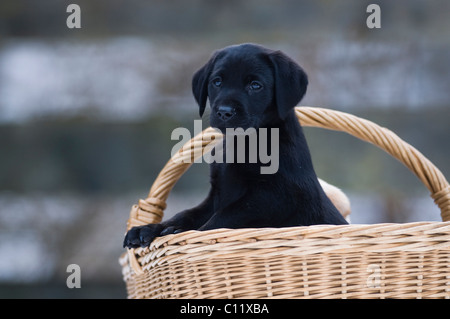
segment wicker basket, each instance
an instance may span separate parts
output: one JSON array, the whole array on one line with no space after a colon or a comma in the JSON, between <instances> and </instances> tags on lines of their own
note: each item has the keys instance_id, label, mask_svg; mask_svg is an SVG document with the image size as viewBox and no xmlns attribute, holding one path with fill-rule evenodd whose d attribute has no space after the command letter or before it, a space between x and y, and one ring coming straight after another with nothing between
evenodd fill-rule
<instances>
[{"instance_id":1,"label":"wicker basket","mask_svg":"<svg viewBox=\"0 0 450 319\"><path fill-rule=\"evenodd\" d=\"M419 152L390 131L371 122L346 113L319 108L297 107L296 113L302 125L319 127L346 132L382 148L403 163L415 173L430 191L433 199L440 209L443 222L419 222L399 224L349 225L319 225L303 227L246 229L218 229L207 231L190 231L156 238L148 248L130 249L119 258L129 298L450 298L450 187L442 173ZM160 222L169 192L181 175L189 168L190 164L176 164L174 158L191 158L211 140L211 135L217 134L213 129L206 129L183 147L166 165L155 180L148 197L132 207L127 227Z\"/></svg>"}]
</instances>

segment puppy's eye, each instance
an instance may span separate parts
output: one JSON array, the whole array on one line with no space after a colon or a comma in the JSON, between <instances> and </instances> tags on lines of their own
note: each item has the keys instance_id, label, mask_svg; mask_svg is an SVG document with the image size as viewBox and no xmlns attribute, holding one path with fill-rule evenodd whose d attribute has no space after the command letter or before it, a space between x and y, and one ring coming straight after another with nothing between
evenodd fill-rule
<instances>
[{"instance_id":1,"label":"puppy's eye","mask_svg":"<svg viewBox=\"0 0 450 319\"><path fill-rule=\"evenodd\" d=\"M257 91L261 89L262 89L262 84L260 82L256 81L252 81L249 86L250 89L253 90Z\"/></svg>"},{"instance_id":2,"label":"puppy's eye","mask_svg":"<svg viewBox=\"0 0 450 319\"><path fill-rule=\"evenodd\" d=\"M215 77L217 78L214 78L211 82L214 86L219 87L220 87L222 83L222 79L219 77Z\"/></svg>"}]
</instances>

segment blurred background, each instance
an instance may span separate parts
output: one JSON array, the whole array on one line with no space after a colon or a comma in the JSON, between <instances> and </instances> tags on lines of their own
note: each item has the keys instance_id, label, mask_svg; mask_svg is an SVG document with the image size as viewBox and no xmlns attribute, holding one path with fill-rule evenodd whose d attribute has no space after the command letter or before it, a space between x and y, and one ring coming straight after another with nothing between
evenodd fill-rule
<instances>
[{"instance_id":1,"label":"blurred background","mask_svg":"<svg viewBox=\"0 0 450 319\"><path fill-rule=\"evenodd\" d=\"M450 1L381 1L300 1L248 0L244 1L86 0L1 0L0 5L0 298L125 298L126 292L118 259L123 252L122 241L130 208L141 198L145 198L154 179L167 160L176 141L169 139L175 127L185 127L193 131L193 121L200 118L191 90L191 76L216 49L235 43L253 42L284 51L302 65L309 75L310 85L302 105L326 107L355 114L389 128L418 149L448 176L450 172L449 124L450 108ZM306 133L318 176L344 189L352 201L352 223L440 221L439 212L422 183L399 163L380 150L343 133L307 128ZM167 216L202 201L208 187L207 164L195 164L175 187L168 201ZM381 6L381 29L368 29L366 8L372 2ZM73 2L81 7L81 29L68 29L66 7ZM67 266L74 263L81 267L81 289L66 288Z\"/></svg>"}]
</instances>

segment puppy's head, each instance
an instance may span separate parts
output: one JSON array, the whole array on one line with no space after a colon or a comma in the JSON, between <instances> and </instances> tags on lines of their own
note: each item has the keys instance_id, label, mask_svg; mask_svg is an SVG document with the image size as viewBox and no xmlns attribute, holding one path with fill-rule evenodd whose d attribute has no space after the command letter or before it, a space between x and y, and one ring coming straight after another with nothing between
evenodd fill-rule
<instances>
[{"instance_id":1,"label":"puppy's head","mask_svg":"<svg viewBox=\"0 0 450 319\"><path fill-rule=\"evenodd\" d=\"M300 101L305 94L308 82L307 76L300 66L280 51L273 51L255 44L244 44L227 47L214 53L208 62L194 74L192 85L193 93L200 109L200 116L203 115L208 97L212 108L210 122L211 126L221 129L240 127L244 129L251 127L257 128L265 126L280 120L284 120L289 113Z\"/></svg>"}]
</instances>

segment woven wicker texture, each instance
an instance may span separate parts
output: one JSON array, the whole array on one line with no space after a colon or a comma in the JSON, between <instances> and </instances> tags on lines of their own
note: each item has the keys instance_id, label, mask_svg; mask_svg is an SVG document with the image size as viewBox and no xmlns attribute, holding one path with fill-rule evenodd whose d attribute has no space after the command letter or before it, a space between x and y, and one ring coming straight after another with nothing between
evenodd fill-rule
<instances>
[{"instance_id":1,"label":"woven wicker texture","mask_svg":"<svg viewBox=\"0 0 450 319\"><path fill-rule=\"evenodd\" d=\"M441 172L419 152L392 132L371 122L346 113L321 108L297 107L296 114L303 126L313 126L346 132L381 148L403 163L424 183L441 212L442 222L429 222L398 224L354 225L320 225L304 227L249 229L219 229L202 232L192 231L156 238L148 248L131 249L119 259L130 298L450 298L450 207L450 186ZM170 190L195 159L207 151L203 148L213 139L220 139L221 135L209 127L185 145L172 157L157 177L146 200L141 200L131 210L127 228L161 221ZM189 163L183 163L183 159L189 159Z\"/></svg>"}]
</instances>

